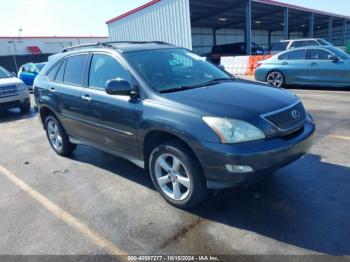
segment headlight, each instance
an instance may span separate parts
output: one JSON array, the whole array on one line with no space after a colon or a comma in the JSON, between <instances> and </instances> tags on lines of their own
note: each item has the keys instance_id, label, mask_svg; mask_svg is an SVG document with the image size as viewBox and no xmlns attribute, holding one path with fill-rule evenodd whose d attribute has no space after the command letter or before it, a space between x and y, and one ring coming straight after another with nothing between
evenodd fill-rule
<instances>
[{"instance_id":1,"label":"headlight","mask_svg":"<svg viewBox=\"0 0 350 262\"><path fill-rule=\"evenodd\" d=\"M222 118L212 117L203 117L203 119L208 126L220 137L222 143L237 143L265 139L265 134L261 130L254 126L244 121L233 119Z\"/></svg>"},{"instance_id":2,"label":"headlight","mask_svg":"<svg viewBox=\"0 0 350 262\"><path fill-rule=\"evenodd\" d=\"M16 86L18 91L26 91L27 90L27 86L24 84L20 84Z\"/></svg>"}]
</instances>

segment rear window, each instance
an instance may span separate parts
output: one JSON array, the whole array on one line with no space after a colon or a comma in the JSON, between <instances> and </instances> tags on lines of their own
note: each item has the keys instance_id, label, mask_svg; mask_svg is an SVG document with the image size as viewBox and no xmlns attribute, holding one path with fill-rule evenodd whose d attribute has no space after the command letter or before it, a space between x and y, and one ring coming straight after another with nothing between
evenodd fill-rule
<instances>
[{"instance_id":1,"label":"rear window","mask_svg":"<svg viewBox=\"0 0 350 262\"><path fill-rule=\"evenodd\" d=\"M61 62L57 63L52 69L51 68L48 74L46 75L50 78L49 79L53 81L54 79L55 81L56 76L61 64L63 63Z\"/></svg>"},{"instance_id":2,"label":"rear window","mask_svg":"<svg viewBox=\"0 0 350 262\"><path fill-rule=\"evenodd\" d=\"M287 49L288 43L289 42L275 42L277 43L273 43L271 47L271 51L283 51Z\"/></svg>"},{"instance_id":3,"label":"rear window","mask_svg":"<svg viewBox=\"0 0 350 262\"><path fill-rule=\"evenodd\" d=\"M65 69L64 78L64 82L67 83L75 85L83 85L84 72L87 60L87 55L85 54L83 55L75 55L67 58Z\"/></svg>"}]
</instances>

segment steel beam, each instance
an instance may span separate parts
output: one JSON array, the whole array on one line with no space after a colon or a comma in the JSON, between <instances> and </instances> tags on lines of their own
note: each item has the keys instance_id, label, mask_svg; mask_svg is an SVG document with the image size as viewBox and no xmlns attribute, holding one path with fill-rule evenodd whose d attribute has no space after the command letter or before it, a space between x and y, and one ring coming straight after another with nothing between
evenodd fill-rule
<instances>
[{"instance_id":1,"label":"steel beam","mask_svg":"<svg viewBox=\"0 0 350 262\"><path fill-rule=\"evenodd\" d=\"M332 41L333 29L333 18L331 15L328 19L328 41L330 42Z\"/></svg>"},{"instance_id":2,"label":"steel beam","mask_svg":"<svg viewBox=\"0 0 350 262\"><path fill-rule=\"evenodd\" d=\"M310 19L309 22L309 37L312 38L314 37L314 28L315 14L313 13L311 13L309 19Z\"/></svg>"},{"instance_id":3,"label":"steel beam","mask_svg":"<svg viewBox=\"0 0 350 262\"><path fill-rule=\"evenodd\" d=\"M342 25L342 42L344 46L346 45L346 41L347 27L347 19L344 19Z\"/></svg>"},{"instance_id":4,"label":"steel beam","mask_svg":"<svg viewBox=\"0 0 350 262\"><path fill-rule=\"evenodd\" d=\"M284 35L284 39L289 39L289 8L287 7L285 8L284 9L284 25L283 23L284 28L283 35Z\"/></svg>"},{"instance_id":5,"label":"steel beam","mask_svg":"<svg viewBox=\"0 0 350 262\"><path fill-rule=\"evenodd\" d=\"M245 33L246 51L247 55L251 55L251 49L252 31L252 5L251 0L246 0L246 5L245 9L246 17L246 28Z\"/></svg>"}]
</instances>

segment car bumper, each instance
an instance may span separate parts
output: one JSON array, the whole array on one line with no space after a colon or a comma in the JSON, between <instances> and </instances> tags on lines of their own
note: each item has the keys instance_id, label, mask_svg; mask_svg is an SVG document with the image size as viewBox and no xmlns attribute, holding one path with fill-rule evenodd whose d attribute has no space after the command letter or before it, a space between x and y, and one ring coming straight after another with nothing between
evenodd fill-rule
<instances>
[{"instance_id":1,"label":"car bumper","mask_svg":"<svg viewBox=\"0 0 350 262\"><path fill-rule=\"evenodd\" d=\"M19 107L27 105L29 103L30 103L29 97L24 99L11 101L0 103L0 110L5 110Z\"/></svg>"},{"instance_id":2,"label":"car bumper","mask_svg":"<svg viewBox=\"0 0 350 262\"><path fill-rule=\"evenodd\" d=\"M260 141L249 142L233 145L203 142L199 144L195 150L201 163L208 182L208 188L217 189L239 185L252 183L261 179L265 176L291 163L300 158L310 149L313 142L315 130L315 126L312 122L307 122L302 131L284 138L277 138ZM237 166L248 166L254 170L247 173L234 173L227 170L226 165Z\"/></svg>"}]
</instances>

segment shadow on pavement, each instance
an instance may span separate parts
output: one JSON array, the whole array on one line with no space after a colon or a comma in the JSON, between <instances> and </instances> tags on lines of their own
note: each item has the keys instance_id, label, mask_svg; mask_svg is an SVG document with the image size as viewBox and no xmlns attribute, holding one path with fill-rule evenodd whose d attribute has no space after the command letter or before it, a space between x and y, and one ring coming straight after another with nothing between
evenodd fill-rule
<instances>
[{"instance_id":1,"label":"shadow on pavement","mask_svg":"<svg viewBox=\"0 0 350 262\"><path fill-rule=\"evenodd\" d=\"M0 124L15 121L32 118L36 116L37 113L36 113L34 109L30 109L32 110L28 113L23 113L18 109L12 109L8 110L0 110Z\"/></svg>"},{"instance_id":2,"label":"shadow on pavement","mask_svg":"<svg viewBox=\"0 0 350 262\"><path fill-rule=\"evenodd\" d=\"M233 227L251 231L276 240L310 250L335 255L350 255L350 168L334 164L322 162L320 157L316 155L306 155L304 158L285 168L280 170L273 175L269 179L245 189L241 187L220 191L216 196L210 195L207 200L197 207L187 211L201 217ZM72 158L78 161L88 163L109 171L154 190L150 177L146 172L127 161L85 146L80 146Z\"/></svg>"}]
</instances>

